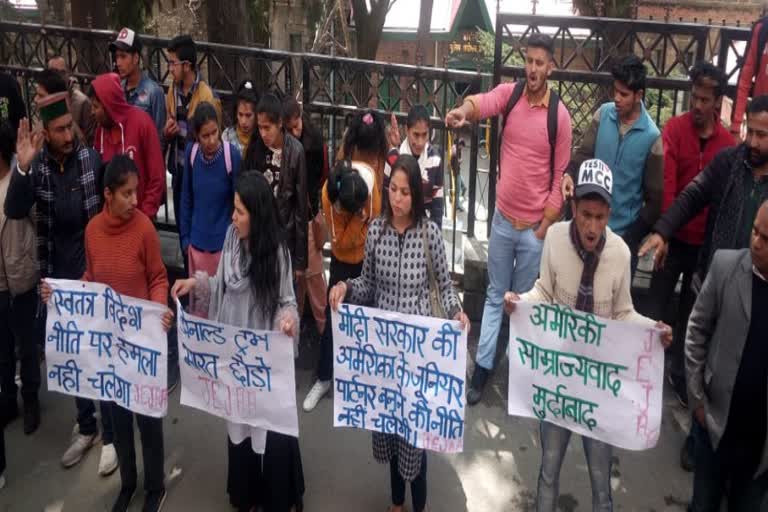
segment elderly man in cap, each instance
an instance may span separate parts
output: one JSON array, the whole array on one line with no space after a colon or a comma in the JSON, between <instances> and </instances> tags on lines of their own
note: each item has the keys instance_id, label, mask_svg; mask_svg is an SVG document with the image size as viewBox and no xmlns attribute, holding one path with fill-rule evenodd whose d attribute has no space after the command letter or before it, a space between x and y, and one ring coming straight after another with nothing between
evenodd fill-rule
<instances>
[{"instance_id":1,"label":"elderly man in cap","mask_svg":"<svg viewBox=\"0 0 768 512\"><path fill-rule=\"evenodd\" d=\"M147 72L142 72L141 63L142 42L138 34L128 28L122 28L117 38L109 47L114 56L116 66L128 103L145 111L153 120L158 132L158 140L162 140L162 135L166 120L166 110L164 90L151 78Z\"/></svg>"},{"instance_id":2,"label":"elderly man in cap","mask_svg":"<svg viewBox=\"0 0 768 512\"><path fill-rule=\"evenodd\" d=\"M74 122L67 103L68 94L63 92L46 96L36 104L43 124L43 132L31 132L28 119L22 120L18 131L16 148L17 166L13 169L5 204L5 215L11 219L22 219L28 215L31 208L36 205L36 225L38 258L42 277L77 280L81 278L86 268L84 235L87 222L100 211L102 206L102 192L100 171L101 159L97 152L81 143L74 134ZM77 464L96 441L98 434L94 402L76 397L78 428L61 460L63 466L68 468ZM108 402L101 402L103 445L98 473L104 476L117 469L117 455L112 443L111 413Z\"/></svg>"},{"instance_id":3,"label":"elderly man in cap","mask_svg":"<svg viewBox=\"0 0 768 512\"><path fill-rule=\"evenodd\" d=\"M630 293L630 251L625 242L608 227L611 211L613 176L608 166L598 158L583 161L579 169L572 204L573 220L552 225L545 237L539 277L532 290L522 295L507 292L504 297L506 313L514 314L516 301L556 303L607 318L656 326L663 331L661 340L666 348L672 342L672 330L664 324L649 319L635 312ZM558 500L560 471L571 435L571 430L543 421L539 424L543 456L538 481L537 512L554 512ZM582 438L592 485L593 511L612 511L612 504L610 481L612 457L612 446L594 439Z\"/></svg>"},{"instance_id":4,"label":"elderly man in cap","mask_svg":"<svg viewBox=\"0 0 768 512\"><path fill-rule=\"evenodd\" d=\"M59 74L66 84L69 95L69 101L70 111L76 124L80 129L84 137L83 142L89 145L93 144L93 138L96 126L92 114L90 99L80 89L76 78L72 77L66 65L65 59L60 55L55 55L48 60L47 69L55 72ZM48 94L58 92L58 90L48 90Z\"/></svg>"}]
</instances>

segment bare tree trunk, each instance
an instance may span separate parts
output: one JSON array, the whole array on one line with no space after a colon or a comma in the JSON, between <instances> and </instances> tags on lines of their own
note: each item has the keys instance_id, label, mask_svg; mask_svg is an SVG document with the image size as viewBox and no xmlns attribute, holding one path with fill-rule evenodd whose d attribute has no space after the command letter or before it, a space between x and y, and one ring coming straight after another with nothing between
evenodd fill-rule
<instances>
[{"instance_id":1,"label":"bare tree trunk","mask_svg":"<svg viewBox=\"0 0 768 512\"><path fill-rule=\"evenodd\" d=\"M383 29L386 17L390 7L396 0L369 0L371 7L369 12L366 0L352 0L354 20L355 22L355 34L357 50L357 57L361 59L371 60L375 60Z\"/></svg>"},{"instance_id":2,"label":"bare tree trunk","mask_svg":"<svg viewBox=\"0 0 768 512\"><path fill-rule=\"evenodd\" d=\"M101 41L90 41L83 38L77 43L78 51L78 59L75 71L86 73L100 74L112 69L112 64L109 59L109 55L105 48L100 47ZM107 14L105 2L85 0L71 0L72 25L79 28L94 29L107 29Z\"/></svg>"},{"instance_id":3,"label":"bare tree trunk","mask_svg":"<svg viewBox=\"0 0 768 512\"><path fill-rule=\"evenodd\" d=\"M420 5L420 13L419 24L417 34L416 65L424 65L424 56L428 43L431 30L431 22L433 7L433 0L421 0Z\"/></svg>"},{"instance_id":4,"label":"bare tree trunk","mask_svg":"<svg viewBox=\"0 0 768 512\"><path fill-rule=\"evenodd\" d=\"M205 2L206 8L208 35L208 40L212 42L244 46L248 46L252 40L252 36L246 0L221 0ZM208 81L213 88L229 89L230 85L225 77L236 77L238 68L236 56L219 53L216 57L211 56L207 64L208 68ZM237 87L238 83L233 83L232 88Z\"/></svg>"}]
</instances>

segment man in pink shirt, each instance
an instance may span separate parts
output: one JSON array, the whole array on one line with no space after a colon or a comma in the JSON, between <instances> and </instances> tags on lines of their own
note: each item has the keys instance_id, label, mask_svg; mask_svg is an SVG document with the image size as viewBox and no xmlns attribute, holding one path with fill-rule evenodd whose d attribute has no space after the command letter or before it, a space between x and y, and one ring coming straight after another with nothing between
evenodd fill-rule
<instances>
[{"instance_id":1,"label":"man in pink shirt","mask_svg":"<svg viewBox=\"0 0 768 512\"><path fill-rule=\"evenodd\" d=\"M502 315L503 297L507 289L520 294L532 288L538 274L544 237L550 225L559 219L563 200L560 188L561 179L570 159L572 135L570 114L561 102L557 105L557 129L553 166L550 161L550 145L548 137L548 108L551 92L546 81L554 69L552 38L546 35L534 33L528 40L525 69L526 79L522 96L509 113L502 136L495 213L493 218L488 251L488 266L489 284L484 309L475 370L467 397L468 404L473 405L479 402L487 379L493 366ZM469 123L504 114L515 87L514 83L503 83L487 93L466 98L462 106L449 112L445 124L450 128L457 128Z\"/></svg>"}]
</instances>

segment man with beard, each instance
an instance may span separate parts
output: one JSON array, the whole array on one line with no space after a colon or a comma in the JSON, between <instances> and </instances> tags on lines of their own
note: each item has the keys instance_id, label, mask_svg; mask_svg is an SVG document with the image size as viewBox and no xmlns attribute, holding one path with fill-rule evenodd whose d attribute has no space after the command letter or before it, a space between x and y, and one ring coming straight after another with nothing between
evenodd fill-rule
<instances>
[{"instance_id":1,"label":"man with beard","mask_svg":"<svg viewBox=\"0 0 768 512\"><path fill-rule=\"evenodd\" d=\"M667 256L670 238L705 209L709 208L704 239L693 280L694 290L699 290L708 270L713 254L720 249L741 249L749 247L753 222L760 204L768 198L768 94L754 98L747 110L747 140L738 146L721 151L683 190L667 211L662 215L653 228L654 232L640 249L640 258L649 252L654 252L654 265L658 269Z\"/></svg>"},{"instance_id":2,"label":"man with beard","mask_svg":"<svg viewBox=\"0 0 768 512\"><path fill-rule=\"evenodd\" d=\"M572 136L570 115L562 102L557 102L556 92L548 87L547 80L554 68L552 38L542 34L532 34L527 41L526 58L526 80L514 84L502 83L488 93L467 97L462 106L449 112L446 118L446 126L454 130L469 123L500 115L505 115L500 148L499 179L496 198L497 206L493 218L488 250L488 269L489 283L484 308L475 369L467 396L467 404L474 405L479 401L493 366L501 322L504 293L508 290L521 293L532 289L538 275L544 239L549 227L560 218L563 200L560 183L569 161ZM550 130L555 119L555 130Z\"/></svg>"},{"instance_id":3,"label":"man with beard","mask_svg":"<svg viewBox=\"0 0 768 512\"><path fill-rule=\"evenodd\" d=\"M646 87L646 70L641 60L632 54L620 60L612 69L614 101L603 104L595 114L590 128L574 152L571 160L570 175L563 178L563 193L567 198L572 195L575 173L583 161L594 158L602 160L612 169L615 182L613 200L609 225L613 232L622 237L631 250L631 271L633 276L638 263L637 251L642 241L660 214L664 179L662 141L659 130L644 106L644 95Z\"/></svg>"},{"instance_id":4,"label":"man with beard","mask_svg":"<svg viewBox=\"0 0 768 512\"><path fill-rule=\"evenodd\" d=\"M46 96L36 104L43 126L43 132L32 132L26 119L20 123L16 146L17 166L12 172L4 208L8 219L22 219L28 216L31 208L36 207L37 250L41 277L47 278L79 280L83 276L86 267L84 233L88 221L102 210L102 194L100 168L101 160L98 152L82 144L74 135L74 122L67 103L68 94L63 92ZM76 465L97 440L98 432L94 401L76 397L78 428L61 460L65 469ZM101 402L102 438L103 444L98 472L102 477L114 472L118 465L117 456L112 441L111 415L108 402Z\"/></svg>"},{"instance_id":5,"label":"man with beard","mask_svg":"<svg viewBox=\"0 0 768 512\"><path fill-rule=\"evenodd\" d=\"M664 126L663 135L664 157L664 189L662 211L667 211L682 191L712 160L722 150L735 145L734 139L720 122L718 115L727 80L725 74L711 63L703 61L695 65L689 72L692 85L690 96L690 111L670 119ZM652 317L661 318L670 308L675 288L682 274L683 279L675 324L674 343L670 351L670 381L681 405L687 406L687 399L683 350L688 317L693 306L695 297L691 289L691 281L697 264L699 252L704 240L707 213L706 208L675 233L669 244L669 252L663 266L654 274L650 291L653 306Z\"/></svg>"}]
</instances>

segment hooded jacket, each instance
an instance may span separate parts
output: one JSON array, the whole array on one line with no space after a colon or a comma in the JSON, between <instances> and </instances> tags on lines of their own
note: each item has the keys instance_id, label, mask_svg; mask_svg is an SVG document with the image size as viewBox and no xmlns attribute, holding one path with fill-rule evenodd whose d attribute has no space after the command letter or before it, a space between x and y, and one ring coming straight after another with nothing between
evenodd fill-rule
<instances>
[{"instance_id":1,"label":"hooded jacket","mask_svg":"<svg viewBox=\"0 0 768 512\"><path fill-rule=\"evenodd\" d=\"M150 218L156 215L165 192L165 167L156 127L151 117L144 111L127 103L118 75L114 73L99 75L92 84L99 100L114 124L111 128L97 127L94 139L94 147L100 154L103 162L108 162L115 155L126 154L134 161L139 171L138 208Z\"/></svg>"}]
</instances>

